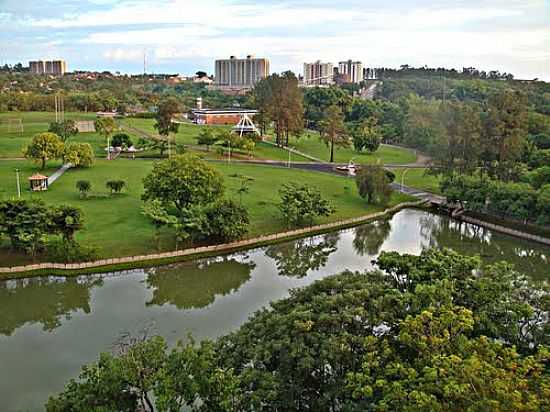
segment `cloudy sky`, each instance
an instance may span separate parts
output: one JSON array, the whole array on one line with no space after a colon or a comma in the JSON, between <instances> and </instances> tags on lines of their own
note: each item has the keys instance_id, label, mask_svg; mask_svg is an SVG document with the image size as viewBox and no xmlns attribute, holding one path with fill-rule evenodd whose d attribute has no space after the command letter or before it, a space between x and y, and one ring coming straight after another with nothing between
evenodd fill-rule
<instances>
[{"instance_id":1,"label":"cloudy sky","mask_svg":"<svg viewBox=\"0 0 550 412\"><path fill-rule=\"evenodd\" d=\"M106 70L136 73L143 71L143 55L147 54L148 72L174 72L190 74L200 69L212 73L214 59L228 56L253 54L271 59L272 71L293 70L301 73L303 62L319 59L334 62L350 58L363 61L367 67L397 67L403 64L454 67L474 66L486 70L494 69L513 73L520 78L538 78L550 80L550 0L470 0L456 1L394 0L390 1L352 0L290 0L284 1L214 0L0 0L0 63L13 63L41 58L66 58L70 70L79 69Z\"/></svg>"}]
</instances>

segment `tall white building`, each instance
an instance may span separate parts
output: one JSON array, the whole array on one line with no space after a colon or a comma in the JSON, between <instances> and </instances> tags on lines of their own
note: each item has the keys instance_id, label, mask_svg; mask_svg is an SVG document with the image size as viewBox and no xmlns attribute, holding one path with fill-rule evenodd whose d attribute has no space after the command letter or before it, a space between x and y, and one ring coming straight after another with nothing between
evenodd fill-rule
<instances>
[{"instance_id":1,"label":"tall white building","mask_svg":"<svg viewBox=\"0 0 550 412\"><path fill-rule=\"evenodd\" d=\"M328 85L333 83L333 63L323 63L318 60L313 63L304 63L304 85Z\"/></svg>"},{"instance_id":2,"label":"tall white building","mask_svg":"<svg viewBox=\"0 0 550 412\"><path fill-rule=\"evenodd\" d=\"M360 83L363 79L363 67L362 62L349 60L347 61L340 62L338 67L339 73L342 76L351 83Z\"/></svg>"},{"instance_id":3,"label":"tall white building","mask_svg":"<svg viewBox=\"0 0 550 412\"><path fill-rule=\"evenodd\" d=\"M264 58L254 58L251 54L245 59L237 59L234 55L227 59L215 60L215 86L234 88L251 88L260 80L269 76L270 68L269 60Z\"/></svg>"},{"instance_id":4,"label":"tall white building","mask_svg":"<svg viewBox=\"0 0 550 412\"><path fill-rule=\"evenodd\" d=\"M30 72L34 74L50 74L58 76L62 75L68 71L66 62L63 60L40 61L30 61L29 64Z\"/></svg>"}]
</instances>

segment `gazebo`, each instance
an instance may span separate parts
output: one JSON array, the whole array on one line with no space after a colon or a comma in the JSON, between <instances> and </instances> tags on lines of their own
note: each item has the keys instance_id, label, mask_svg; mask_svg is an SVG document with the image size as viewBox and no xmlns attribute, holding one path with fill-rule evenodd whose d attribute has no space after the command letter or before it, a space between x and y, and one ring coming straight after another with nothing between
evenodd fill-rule
<instances>
[{"instance_id":1,"label":"gazebo","mask_svg":"<svg viewBox=\"0 0 550 412\"><path fill-rule=\"evenodd\" d=\"M31 192L32 191L46 191L48 188L48 177L40 174L35 174L28 178L30 185Z\"/></svg>"},{"instance_id":2,"label":"gazebo","mask_svg":"<svg viewBox=\"0 0 550 412\"><path fill-rule=\"evenodd\" d=\"M253 122L248 115L245 113L241 115L241 118L237 125L232 128L233 133L240 134L241 138L244 134L249 134L260 135L259 131Z\"/></svg>"}]
</instances>

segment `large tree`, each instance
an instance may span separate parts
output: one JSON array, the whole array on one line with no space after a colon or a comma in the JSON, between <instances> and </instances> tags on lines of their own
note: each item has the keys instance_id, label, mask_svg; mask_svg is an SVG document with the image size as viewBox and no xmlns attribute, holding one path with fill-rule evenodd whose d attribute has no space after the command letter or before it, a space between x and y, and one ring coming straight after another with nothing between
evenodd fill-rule
<instances>
[{"instance_id":1,"label":"large tree","mask_svg":"<svg viewBox=\"0 0 550 412\"><path fill-rule=\"evenodd\" d=\"M49 132L41 133L34 136L31 143L24 149L24 154L26 158L32 159L40 163L42 169L44 169L48 160L60 158L63 156L64 144L58 136Z\"/></svg>"},{"instance_id":2,"label":"large tree","mask_svg":"<svg viewBox=\"0 0 550 412\"><path fill-rule=\"evenodd\" d=\"M356 183L360 196L366 199L368 203L374 204L379 203L384 205L388 203L391 197L392 191L390 186L391 180L386 171L382 167L374 165L362 165L356 174Z\"/></svg>"},{"instance_id":3,"label":"large tree","mask_svg":"<svg viewBox=\"0 0 550 412\"><path fill-rule=\"evenodd\" d=\"M341 110L338 106L333 105L328 108L324 114L324 118L321 124L321 132L322 130L321 138L329 148L330 152L330 162L334 162L334 155L335 147L346 147L350 144L348 136L348 131L344 123L344 117Z\"/></svg>"},{"instance_id":4,"label":"large tree","mask_svg":"<svg viewBox=\"0 0 550 412\"><path fill-rule=\"evenodd\" d=\"M335 211L329 201L323 198L320 192L317 188L307 184L299 184L292 182L283 185L279 190L280 200L278 206L288 224L291 225L301 225L312 224L315 217L320 216L328 216Z\"/></svg>"},{"instance_id":5,"label":"large tree","mask_svg":"<svg viewBox=\"0 0 550 412\"><path fill-rule=\"evenodd\" d=\"M353 129L352 133L352 137L354 148L357 152L362 152L365 150L370 153L374 153L379 148L382 138L381 128L378 125L378 121L376 117L373 116L366 119Z\"/></svg>"},{"instance_id":6,"label":"large tree","mask_svg":"<svg viewBox=\"0 0 550 412\"><path fill-rule=\"evenodd\" d=\"M141 198L146 201L157 199L165 205L176 209L179 216L183 216L186 209L195 205L205 205L219 199L223 194L224 188L222 175L208 164L196 156L189 154L185 154L155 163L153 169L144 179L144 193Z\"/></svg>"},{"instance_id":7,"label":"large tree","mask_svg":"<svg viewBox=\"0 0 550 412\"><path fill-rule=\"evenodd\" d=\"M50 123L48 131L57 135L61 138L64 143L71 137L77 135L79 131L74 120L67 120L62 122L56 122Z\"/></svg>"},{"instance_id":8,"label":"large tree","mask_svg":"<svg viewBox=\"0 0 550 412\"><path fill-rule=\"evenodd\" d=\"M182 108L180 102L174 97L165 97L159 104L155 117L156 121L154 126L163 140L168 144L168 148L170 151L170 135L178 132L179 124L173 121L173 118L176 114L181 112ZM161 147L161 153L164 151Z\"/></svg>"}]
</instances>

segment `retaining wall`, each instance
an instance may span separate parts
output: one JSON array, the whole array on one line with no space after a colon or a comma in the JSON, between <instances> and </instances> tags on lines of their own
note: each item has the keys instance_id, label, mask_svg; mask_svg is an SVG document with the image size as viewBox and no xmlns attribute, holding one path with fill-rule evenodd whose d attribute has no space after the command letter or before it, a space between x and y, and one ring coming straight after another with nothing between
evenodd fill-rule
<instances>
[{"instance_id":1,"label":"retaining wall","mask_svg":"<svg viewBox=\"0 0 550 412\"><path fill-rule=\"evenodd\" d=\"M153 266L155 261L166 259L198 256L206 254L221 254L233 251L291 239L357 225L370 221L386 217L404 208L419 206L426 203L425 199L420 201L403 203L383 211L350 219L283 232L234 242L161 253L99 260L90 262L72 263L42 263L22 266L8 267L0 267L0 274L14 274L28 272L48 270L65 270L70 271L113 266L123 264L130 265L139 262L150 262Z\"/></svg>"}]
</instances>

